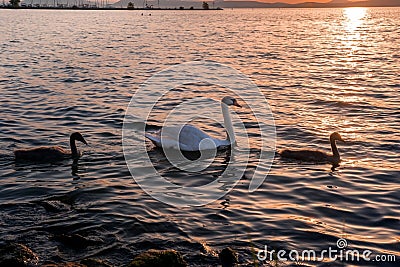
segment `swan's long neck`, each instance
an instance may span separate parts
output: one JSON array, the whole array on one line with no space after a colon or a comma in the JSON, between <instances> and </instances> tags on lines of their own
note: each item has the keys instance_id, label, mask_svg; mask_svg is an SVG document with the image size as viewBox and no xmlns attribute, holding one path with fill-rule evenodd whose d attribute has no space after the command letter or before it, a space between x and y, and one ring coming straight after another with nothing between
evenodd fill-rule
<instances>
[{"instance_id":1,"label":"swan's long neck","mask_svg":"<svg viewBox=\"0 0 400 267\"><path fill-rule=\"evenodd\" d=\"M230 111L229 110L228 105L222 102L221 105L222 112L224 121L224 125L227 132L227 139L229 142L229 144L234 144L236 140L230 115Z\"/></svg>"},{"instance_id":2,"label":"swan's long neck","mask_svg":"<svg viewBox=\"0 0 400 267\"><path fill-rule=\"evenodd\" d=\"M73 157L79 156L78 155L78 151L76 145L75 140L71 135L70 139L70 143L71 153Z\"/></svg>"},{"instance_id":3,"label":"swan's long neck","mask_svg":"<svg viewBox=\"0 0 400 267\"><path fill-rule=\"evenodd\" d=\"M330 140L333 156L334 157L340 159L340 157L338 149L336 145L336 140L332 138Z\"/></svg>"}]
</instances>

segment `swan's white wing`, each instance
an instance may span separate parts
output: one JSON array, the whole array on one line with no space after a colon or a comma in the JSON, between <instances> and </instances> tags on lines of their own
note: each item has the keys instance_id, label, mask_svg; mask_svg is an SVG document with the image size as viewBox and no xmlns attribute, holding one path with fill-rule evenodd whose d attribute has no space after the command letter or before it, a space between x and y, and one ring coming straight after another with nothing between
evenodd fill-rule
<instances>
[{"instance_id":1,"label":"swan's white wing","mask_svg":"<svg viewBox=\"0 0 400 267\"><path fill-rule=\"evenodd\" d=\"M160 130L151 134L146 132L145 136L153 142L157 146L166 148L179 149L185 151L196 151L210 149L214 149L221 146L229 145L229 142L213 138L201 130L191 125L185 125L182 127L176 126L164 127ZM164 136L161 139L161 133Z\"/></svg>"},{"instance_id":2,"label":"swan's white wing","mask_svg":"<svg viewBox=\"0 0 400 267\"><path fill-rule=\"evenodd\" d=\"M169 132L164 132L163 130L163 136L161 139L161 130L156 131L158 132L149 133L145 133L145 137L152 141L157 147L162 147L166 149L173 149L189 151L187 147L183 144L180 144L177 137L173 133Z\"/></svg>"},{"instance_id":3,"label":"swan's white wing","mask_svg":"<svg viewBox=\"0 0 400 267\"><path fill-rule=\"evenodd\" d=\"M222 140L212 137L200 129L196 128L195 126L189 125L185 125L181 131L180 140L180 144L184 144L191 149L187 151L189 151L212 150L222 146L226 146L230 142L227 140Z\"/></svg>"},{"instance_id":4,"label":"swan's white wing","mask_svg":"<svg viewBox=\"0 0 400 267\"><path fill-rule=\"evenodd\" d=\"M199 151L200 149L200 142L205 139L211 139L211 137L207 134L198 128L192 125L184 125L181 129L179 136L179 143L184 145L190 148L190 151Z\"/></svg>"}]
</instances>

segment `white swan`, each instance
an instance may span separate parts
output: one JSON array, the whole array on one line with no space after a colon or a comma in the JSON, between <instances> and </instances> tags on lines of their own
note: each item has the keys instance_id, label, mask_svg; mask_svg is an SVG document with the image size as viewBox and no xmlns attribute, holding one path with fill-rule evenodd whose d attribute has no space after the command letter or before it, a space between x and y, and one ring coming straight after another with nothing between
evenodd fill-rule
<instances>
[{"instance_id":1,"label":"white swan","mask_svg":"<svg viewBox=\"0 0 400 267\"><path fill-rule=\"evenodd\" d=\"M153 133L145 133L145 137L152 141L157 147L162 147L168 149L175 149L185 151L197 151L222 148L229 146L235 143L235 136L228 106L234 106L241 107L235 98L226 95L221 101L221 107L224 120L224 125L227 132L227 139L220 139L214 138L198 128L192 125L188 124L180 126L167 126Z\"/></svg>"}]
</instances>

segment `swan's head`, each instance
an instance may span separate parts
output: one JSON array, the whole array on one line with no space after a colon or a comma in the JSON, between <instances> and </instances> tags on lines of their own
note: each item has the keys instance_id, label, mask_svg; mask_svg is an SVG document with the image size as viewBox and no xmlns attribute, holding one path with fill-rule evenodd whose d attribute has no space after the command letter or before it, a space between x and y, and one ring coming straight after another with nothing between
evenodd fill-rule
<instances>
[{"instance_id":1,"label":"swan's head","mask_svg":"<svg viewBox=\"0 0 400 267\"><path fill-rule=\"evenodd\" d=\"M341 136L339 133L335 132L330 135L330 140L334 141L338 140L336 141L340 141L345 142L345 141Z\"/></svg>"},{"instance_id":2,"label":"swan's head","mask_svg":"<svg viewBox=\"0 0 400 267\"><path fill-rule=\"evenodd\" d=\"M79 132L74 132L76 133L71 134L70 139L72 140L76 140L81 142L85 144L86 145L88 145L84 138L83 137Z\"/></svg>"},{"instance_id":3,"label":"swan's head","mask_svg":"<svg viewBox=\"0 0 400 267\"><path fill-rule=\"evenodd\" d=\"M222 99L222 103L223 103L229 106L233 106L242 107L237 101L236 99L230 96L227 96Z\"/></svg>"}]
</instances>

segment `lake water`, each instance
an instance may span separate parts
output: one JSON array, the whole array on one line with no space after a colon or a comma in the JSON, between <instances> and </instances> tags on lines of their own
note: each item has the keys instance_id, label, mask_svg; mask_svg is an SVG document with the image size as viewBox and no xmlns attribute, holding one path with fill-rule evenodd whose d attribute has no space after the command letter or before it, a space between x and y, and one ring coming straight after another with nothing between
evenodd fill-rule
<instances>
[{"instance_id":1,"label":"lake water","mask_svg":"<svg viewBox=\"0 0 400 267\"><path fill-rule=\"evenodd\" d=\"M254 253L266 246L276 249L295 250L336 248L336 240L346 238L349 249L371 250L374 254L394 254L400 260L400 166L399 162L400 142L400 8L353 9L270 9L207 11L101 11L0 10L0 140L3 150L0 155L0 242L14 241L25 244L40 256L40 261L74 261L89 257L103 258L115 265L126 264L138 253L151 248L179 250L190 266L218 266L217 251L229 246L239 251L241 266L254 266ZM336 170L327 164L318 165L286 161L276 155L268 176L262 186L252 194L248 190L250 180L244 177L228 195L205 206L186 208L178 208L159 202L141 190L130 174L123 154L121 137L124 114L132 96L143 82L158 72L176 64L201 60L208 60L228 65L248 76L261 90L272 109L276 126L276 149L308 147L329 151L328 135L337 130L347 142L338 144L343 161ZM79 144L84 153L77 165L68 160L57 163L20 163L14 161L13 150L24 147L54 144L68 146L68 137L72 131L80 131L89 143L89 148ZM225 166L225 155L219 155L208 172L186 173L170 167L162 153L146 143L155 168L178 184L200 184L212 181ZM252 123L251 113L244 108L235 110L253 136L246 174L251 173L257 164L260 152L257 128ZM162 99L148 122L149 126L161 126L163 116L178 100L193 97L184 90L176 90ZM214 86L189 85L194 95L218 99L225 93ZM78 249L59 239L61 234L69 235L78 234L90 241L88 245ZM195 124L217 136L223 130L219 125L203 120ZM377 266L376 262L361 261L347 264ZM323 265L330 261L326 259L309 265ZM388 262L384 266L398 266Z\"/></svg>"}]
</instances>

